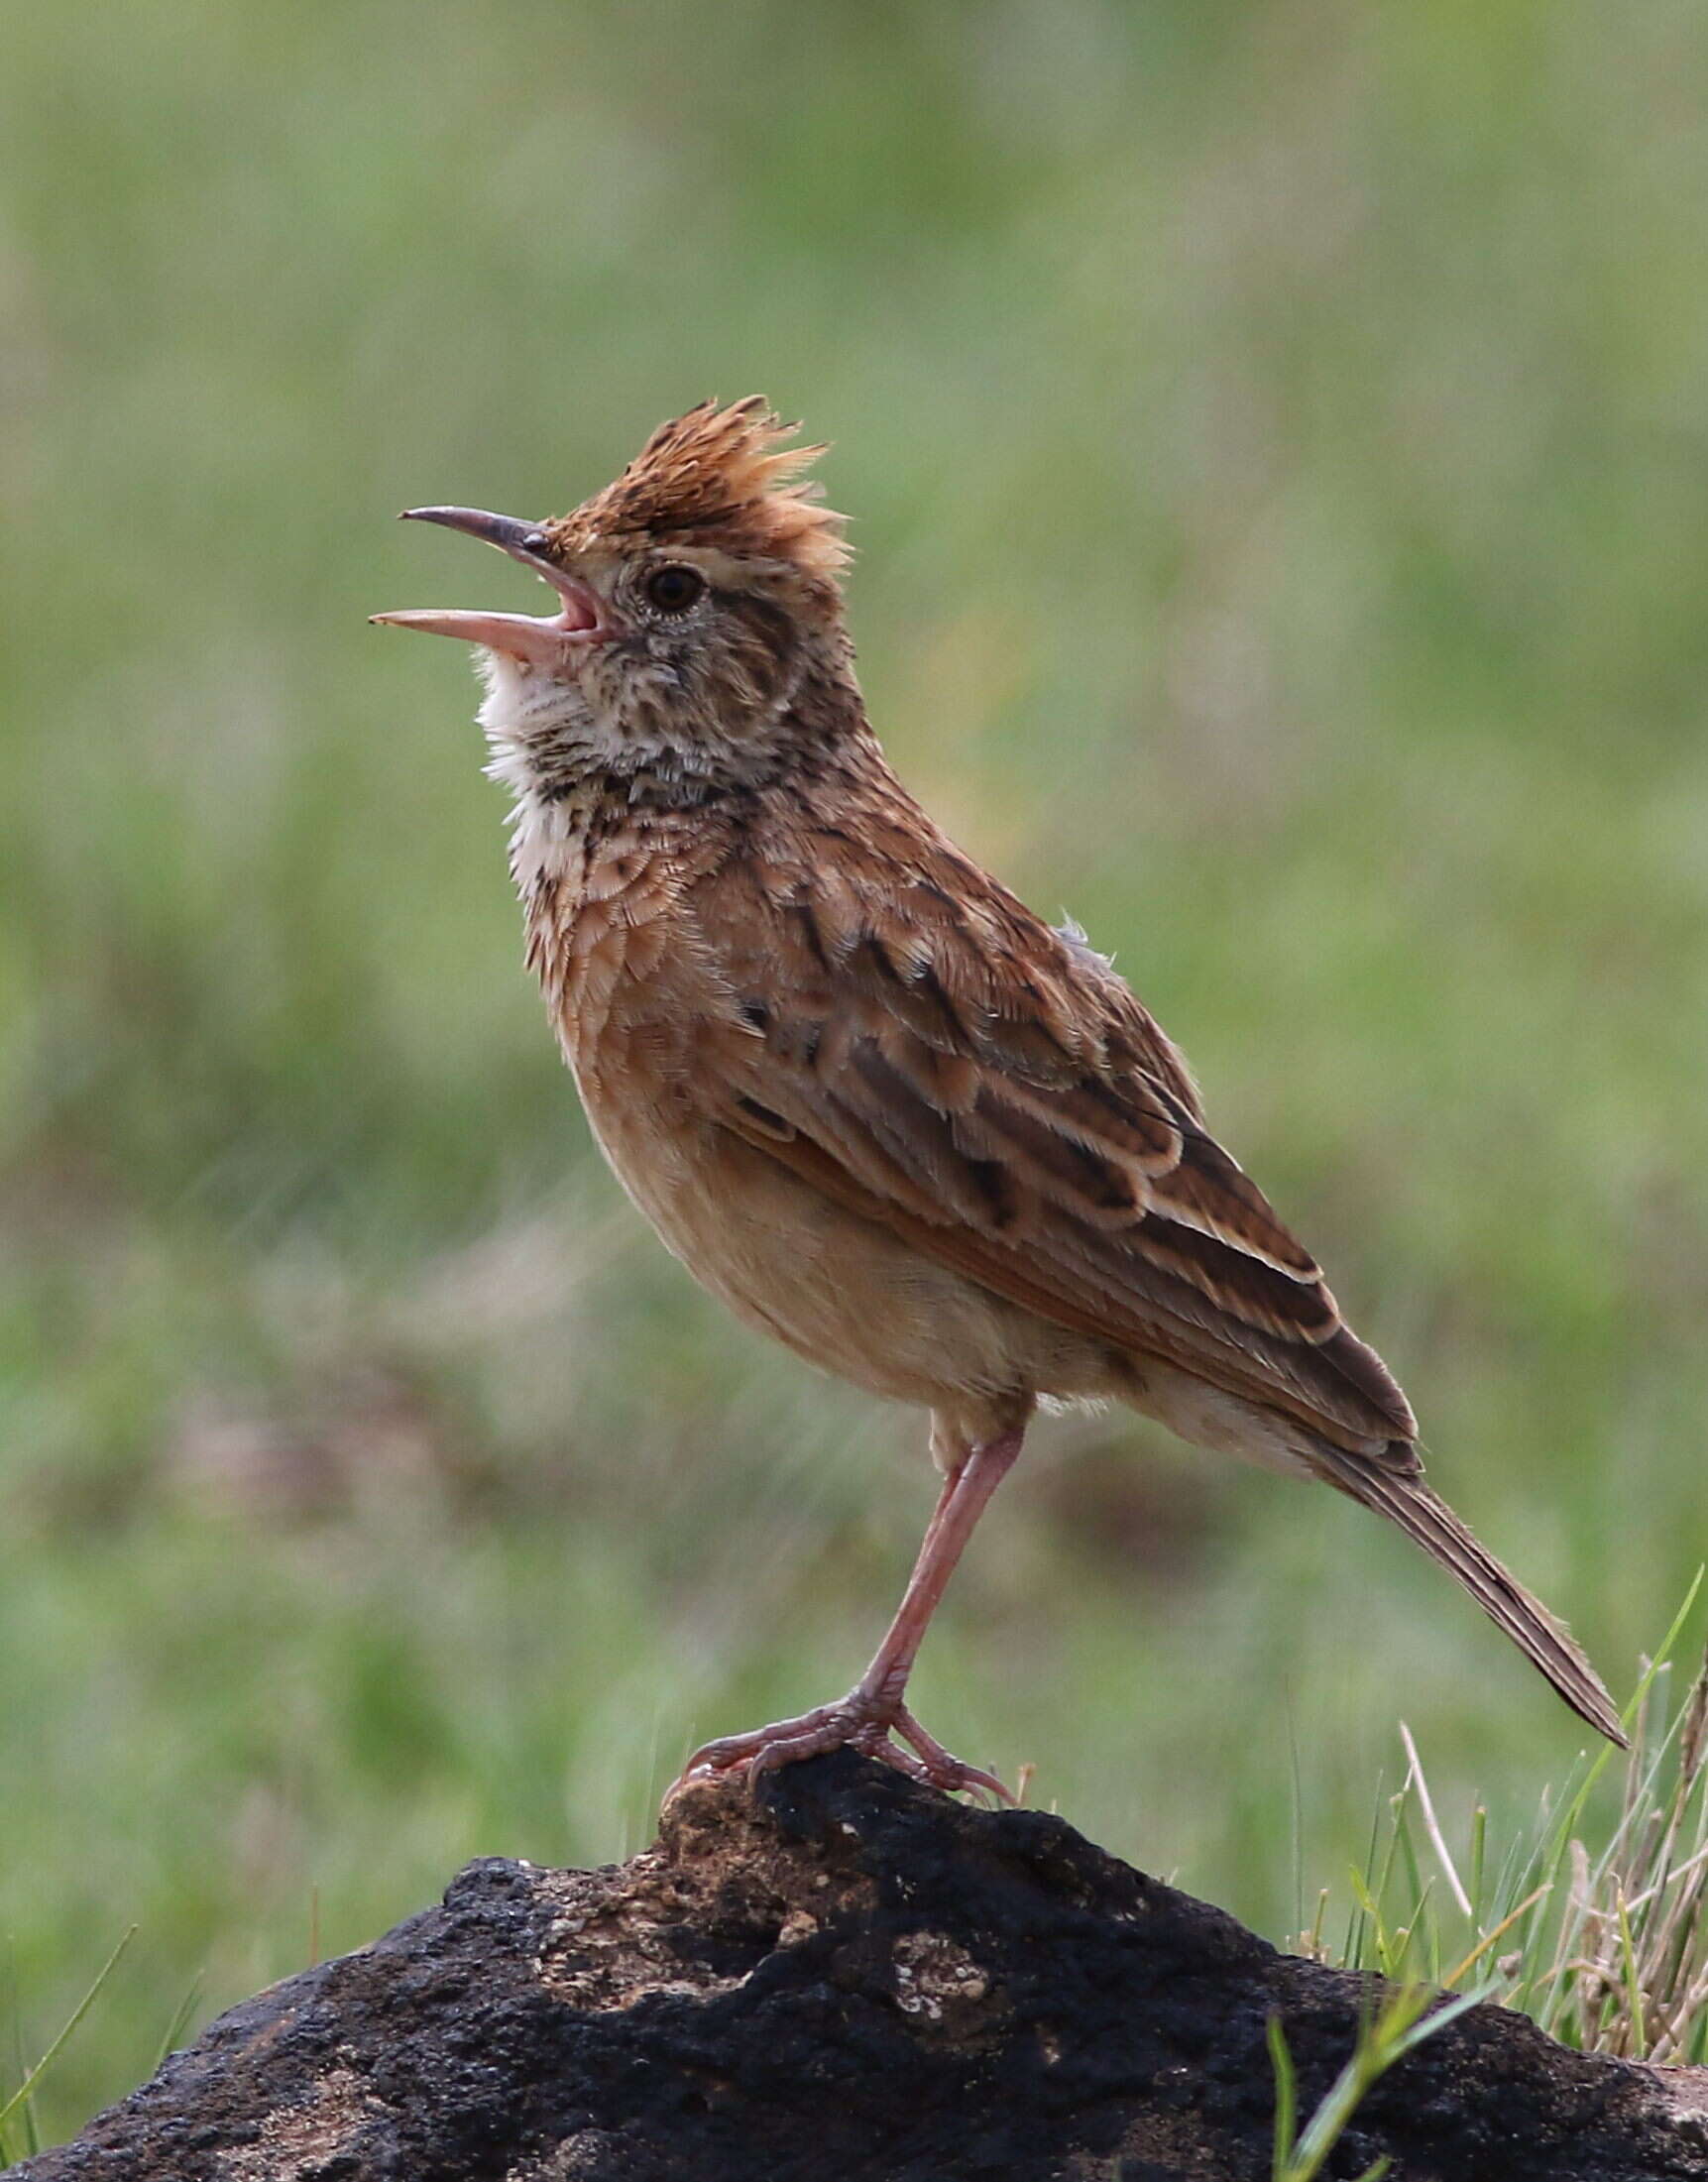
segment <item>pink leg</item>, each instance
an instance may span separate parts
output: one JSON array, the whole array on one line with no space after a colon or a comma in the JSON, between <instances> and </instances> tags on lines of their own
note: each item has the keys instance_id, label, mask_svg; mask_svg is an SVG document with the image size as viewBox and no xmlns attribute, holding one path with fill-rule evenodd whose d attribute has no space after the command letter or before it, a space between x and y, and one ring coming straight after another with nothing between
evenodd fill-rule
<instances>
[{"instance_id":1,"label":"pink leg","mask_svg":"<svg viewBox=\"0 0 1708 2182\"><path fill-rule=\"evenodd\" d=\"M944 1486L911 1578L897 1612L858 1687L876 1699L893 1697L898 1703L927 1629L975 1525L995 1491L1022 1449L1023 1428L1018 1428L973 1450Z\"/></svg>"},{"instance_id":2,"label":"pink leg","mask_svg":"<svg viewBox=\"0 0 1708 2182\"><path fill-rule=\"evenodd\" d=\"M924 1635L979 1516L1021 1450L1023 1425L976 1448L945 1482L900 1606L864 1674L845 1698L799 1717L707 1744L690 1758L681 1779L741 1771L751 1780L763 1772L850 1745L947 1792L973 1788L1000 1800L1013 1800L997 1778L955 1759L915 1722L903 1703L905 1688Z\"/></svg>"},{"instance_id":3,"label":"pink leg","mask_svg":"<svg viewBox=\"0 0 1708 2182\"><path fill-rule=\"evenodd\" d=\"M938 1497L924 1535L909 1581L910 1588L917 1581L939 1532L945 1516L966 1468L968 1457L963 1456L961 1462L944 1476Z\"/></svg>"}]
</instances>

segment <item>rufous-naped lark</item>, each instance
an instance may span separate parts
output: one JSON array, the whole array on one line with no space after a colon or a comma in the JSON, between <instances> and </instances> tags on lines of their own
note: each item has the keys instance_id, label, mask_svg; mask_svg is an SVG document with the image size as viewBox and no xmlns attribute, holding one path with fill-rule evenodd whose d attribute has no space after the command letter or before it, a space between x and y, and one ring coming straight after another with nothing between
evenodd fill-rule
<instances>
[{"instance_id":1,"label":"rufous-naped lark","mask_svg":"<svg viewBox=\"0 0 1708 2182\"><path fill-rule=\"evenodd\" d=\"M1577 1645L1423 1481L1413 1410L1381 1359L1347 1327L1316 1264L1212 1135L1183 1058L1126 985L1076 931L1053 929L947 839L892 772L865 714L844 613L842 525L801 475L814 456L756 400L699 406L660 427L620 477L566 517L534 522L449 506L408 513L499 546L553 587L556 613L409 612L375 619L478 645L493 770L515 797L512 866L524 911L527 955L604 1156L670 1250L741 1319L861 1388L928 1408L941 1489L906 1594L868 1668L846 1698L696 1752L688 1773L757 1772L848 1743L943 1787L1004 1792L993 1776L951 1757L905 1708L908 1672L957 1560L1043 1398L1118 1400L1191 1441L1327 1483L1395 1522L1460 1581L1587 1723L1621 1741L1616 1707Z\"/></svg>"}]
</instances>

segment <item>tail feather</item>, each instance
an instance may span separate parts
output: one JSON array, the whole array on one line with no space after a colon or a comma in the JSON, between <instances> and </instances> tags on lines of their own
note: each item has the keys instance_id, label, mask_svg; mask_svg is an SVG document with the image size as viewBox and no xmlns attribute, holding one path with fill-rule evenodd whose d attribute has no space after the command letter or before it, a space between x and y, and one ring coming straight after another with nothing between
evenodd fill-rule
<instances>
[{"instance_id":1,"label":"tail feather","mask_svg":"<svg viewBox=\"0 0 1708 2182\"><path fill-rule=\"evenodd\" d=\"M1629 1747L1614 1702L1590 1663L1565 1628L1489 1553L1451 1509L1418 1477L1375 1468L1364 1458L1318 1441L1310 1457L1319 1475L1358 1502L1390 1519L1457 1579L1502 1631L1525 1653L1576 1714L1619 1748Z\"/></svg>"}]
</instances>

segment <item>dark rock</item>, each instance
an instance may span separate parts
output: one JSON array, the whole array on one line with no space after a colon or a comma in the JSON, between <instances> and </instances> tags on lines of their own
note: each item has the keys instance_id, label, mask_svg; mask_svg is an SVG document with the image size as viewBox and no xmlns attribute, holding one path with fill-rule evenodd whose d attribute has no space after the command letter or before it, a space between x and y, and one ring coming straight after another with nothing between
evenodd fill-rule
<instances>
[{"instance_id":1,"label":"dark rock","mask_svg":"<svg viewBox=\"0 0 1708 2182\"><path fill-rule=\"evenodd\" d=\"M560 1873L490 1859L458 1875L442 1901L362 1951L293 1977L234 2010L72 2143L24 2163L19 2182L1268 2182L1274 2101L1265 2025L1281 2014L1308 2116L1349 2054L1373 1982L1280 1954L1226 1916L1105 1856L1053 1816L964 1809L846 1753L773 1776L755 1801L728 1786L697 1785L672 1801L656 1847L623 1867ZM1385 2152L1405 2182L1708 2182L1708 2071L1652 2069L1561 2049L1525 2018L1485 2006L1451 2023L1378 2084L1355 2119L1354 2173Z\"/></svg>"}]
</instances>

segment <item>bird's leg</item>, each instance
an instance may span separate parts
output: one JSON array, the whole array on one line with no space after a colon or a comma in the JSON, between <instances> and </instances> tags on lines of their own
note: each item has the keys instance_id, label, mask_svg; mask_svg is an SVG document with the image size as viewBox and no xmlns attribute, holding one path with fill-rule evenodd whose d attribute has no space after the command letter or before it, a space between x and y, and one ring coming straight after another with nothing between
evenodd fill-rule
<instances>
[{"instance_id":1,"label":"bird's leg","mask_svg":"<svg viewBox=\"0 0 1708 2182\"><path fill-rule=\"evenodd\" d=\"M894 1618L856 1689L878 1703L899 1702L927 1629L979 1516L1020 1451L1024 1428L1017 1428L971 1450L946 1482L921 1547L915 1567Z\"/></svg>"},{"instance_id":2,"label":"bird's leg","mask_svg":"<svg viewBox=\"0 0 1708 2182\"><path fill-rule=\"evenodd\" d=\"M680 1779L741 1771L747 1778L849 1745L944 1791L976 1790L1002 1802L1014 1799L995 1776L954 1758L912 1718L903 1701L906 1684L926 1631L979 1516L1020 1451L1025 1429L1021 1425L972 1449L945 1481L902 1601L867 1669L847 1697L801 1716L706 1744L689 1760Z\"/></svg>"}]
</instances>

